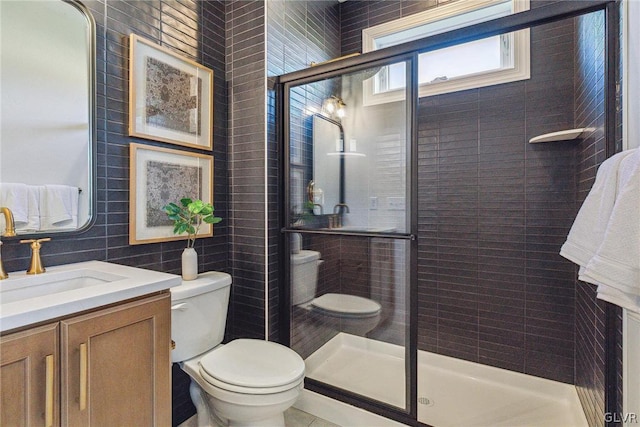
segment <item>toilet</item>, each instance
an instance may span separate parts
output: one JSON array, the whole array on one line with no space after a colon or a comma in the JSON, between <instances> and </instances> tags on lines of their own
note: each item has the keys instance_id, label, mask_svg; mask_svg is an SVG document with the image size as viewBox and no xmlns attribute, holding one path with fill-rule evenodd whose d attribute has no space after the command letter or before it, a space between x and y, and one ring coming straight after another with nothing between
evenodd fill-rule
<instances>
[{"instance_id":1,"label":"toilet","mask_svg":"<svg viewBox=\"0 0 640 427\"><path fill-rule=\"evenodd\" d=\"M300 356L289 348L276 343L254 339L236 339L222 346L224 334L231 283L229 274L218 272L201 273L196 280L183 281L181 285L171 288L172 336L175 346L172 352L172 361L178 364L191 377L190 394L197 411L198 426L284 426L284 411L294 404L303 387L305 365Z\"/></svg>"},{"instance_id":2,"label":"toilet","mask_svg":"<svg viewBox=\"0 0 640 427\"><path fill-rule=\"evenodd\" d=\"M292 283L292 302L294 306L311 310L317 314L329 319L338 321L342 331L356 335L363 336L377 326L380 321L381 305L377 302L370 299L348 294L328 293L316 297L318 273L318 268L321 261L319 251L301 250L291 255Z\"/></svg>"}]
</instances>

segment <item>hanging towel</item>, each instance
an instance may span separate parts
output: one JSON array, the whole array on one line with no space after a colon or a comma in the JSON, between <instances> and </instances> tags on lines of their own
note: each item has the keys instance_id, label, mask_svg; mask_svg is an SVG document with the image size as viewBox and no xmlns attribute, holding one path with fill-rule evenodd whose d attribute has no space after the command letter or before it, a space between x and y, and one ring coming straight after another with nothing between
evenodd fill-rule
<instances>
[{"instance_id":1,"label":"hanging towel","mask_svg":"<svg viewBox=\"0 0 640 427\"><path fill-rule=\"evenodd\" d=\"M40 195L40 190L42 186L28 185L28 193L27 197L28 201L28 222L23 228L19 228L19 230L30 231L36 231L40 230L40 207L39 203Z\"/></svg>"},{"instance_id":2,"label":"hanging towel","mask_svg":"<svg viewBox=\"0 0 640 427\"><path fill-rule=\"evenodd\" d=\"M619 188L619 165L627 157L632 154L631 150L619 153L604 161L599 167L594 184L577 215L566 241L559 254L584 268L595 254L602 242L609 223Z\"/></svg>"},{"instance_id":3,"label":"hanging towel","mask_svg":"<svg viewBox=\"0 0 640 427\"><path fill-rule=\"evenodd\" d=\"M637 313L640 312L640 296L629 293L626 293L605 285L599 285L597 289L597 298L609 302Z\"/></svg>"},{"instance_id":4,"label":"hanging towel","mask_svg":"<svg viewBox=\"0 0 640 427\"><path fill-rule=\"evenodd\" d=\"M37 231L40 227L39 198L39 187L35 186L18 183L0 183L0 206L4 206L11 209L14 217L15 227L17 231ZM0 219L0 230L4 230L6 226L4 220L4 215Z\"/></svg>"},{"instance_id":5,"label":"hanging towel","mask_svg":"<svg viewBox=\"0 0 640 427\"><path fill-rule=\"evenodd\" d=\"M586 282L598 284L601 291L602 299L609 299L633 301L640 295L640 149L636 149L623 159L619 166L619 183L615 203L605 232L602 241L595 254L586 265L579 278ZM628 294L628 298L623 298L621 293ZM636 305L634 310L638 311L640 306ZM613 288L610 292L607 288Z\"/></svg>"},{"instance_id":6,"label":"hanging towel","mask_svg":"<svg viewBox=\"0 0 640 427\"><path fill-rule=\"evenodd\" d=\"M53 229L72 229L77 228L78 218L78 188L64 185L44 185L40 190L40 218L42 230Z\"/></svg>"},{"instance_id":7,"label":"hanging towel","mask_svg":"<svg viewBox=\"0 0 640 427\"><path fill-rule=\"evenodd\" d=\"M0 183L0 206L9 208L12 212L16 228L26 225L28 222L29 211L28 198L28 187L26 184L18 183ZM2 216L0 227L0 231L4 231L6 227L4 220L4 216Z\"/></svg>"}]
</instances>

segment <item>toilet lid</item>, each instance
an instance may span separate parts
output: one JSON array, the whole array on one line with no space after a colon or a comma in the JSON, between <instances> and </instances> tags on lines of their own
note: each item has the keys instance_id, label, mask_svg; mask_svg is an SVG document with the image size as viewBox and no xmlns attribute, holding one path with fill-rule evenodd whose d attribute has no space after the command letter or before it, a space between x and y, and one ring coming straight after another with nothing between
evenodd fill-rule
<instances>
[{"instance_id":1,"label":"toilet lid","mask_svg":"<svg viewBox=\"0 0 640 427\"><path fill-rule=\"evenodd\" d=\"M373 300L353 295L332 293L328 293L316 298L312 302L313 306L331 313L341 314L347 316L372 316L378 314L381 309L381 305Z\"/></svg>"},{"instance_id":2,"label":"toilet lid","mask_svg":"<svg viewBox=\"0 0 640 427\"><path fill-rule=\"evenodd\" d=\"M246 388L263 388L276 387L289 384L301 378L304 374L305 365L303 360L296 352L285 346L271 342L253 339L236 339L204 356L200 361L201 369L209 376L220 382Z\"/></svg>"}]
</instances>

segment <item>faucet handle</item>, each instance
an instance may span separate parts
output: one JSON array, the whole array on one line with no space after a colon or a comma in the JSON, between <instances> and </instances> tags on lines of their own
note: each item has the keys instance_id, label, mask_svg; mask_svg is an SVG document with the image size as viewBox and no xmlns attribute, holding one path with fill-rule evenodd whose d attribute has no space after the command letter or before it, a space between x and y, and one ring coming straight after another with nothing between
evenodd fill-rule
<instances>
[{"instance_id":1,"label":"faucet handle","mask_svg":"<svg viewBox=\"0 0 640 427\"><path fill-rule=\"evenodd\" d=\"M52 241L51 240L51 238L43 238L39 239L26 239L20 240L20 243L29 243L33 244L31 245L32 247L35 246L40 247L42 242Z\"/></svg>"},{"instance_id":2,"label":"faucet handle","mask_svg":"<svg viewBox=\"0 0 640 427\"><path fill-rule=\"evenodd\" d=\"M46 242L51 240L51 238L42 238L40 239L30 239L20 240L20 243L30 243L31 248L32 252L31 260L29 269L27 270L27 274L37 274L44 273L46 270L42 263L40 255L41 242Z\"/></svg>"}]
</instances>

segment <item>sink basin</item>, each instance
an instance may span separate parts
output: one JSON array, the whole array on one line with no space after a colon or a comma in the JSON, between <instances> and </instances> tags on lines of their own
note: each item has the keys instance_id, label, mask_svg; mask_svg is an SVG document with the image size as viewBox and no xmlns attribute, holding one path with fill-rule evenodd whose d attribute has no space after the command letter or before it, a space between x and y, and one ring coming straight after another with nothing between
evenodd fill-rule
<instances>
[{"instance_id":1,"label":"sink basin","mask_svg":"<svg viewBox=\"0 0 640 427\"><path fill-rule=\"evenodd\" d=\"M10 273L10 278L0 281L0 332L50 320L87 310L168 289L181 283L180 276L138 268L98 261L80 263L49 267L46 272L38 275L28 275L24 272Z\"/></svg>"},{"instance_id":2,"label":"sink basin","mask_svg":"<svg viewBox=\"0 0 640 427\"><path fill-rule=\"evenodd\" d=\"M44 274L32 277L22 277L10 282L10 286L4 287L0 290L0 304L6 304L18 301L37 297L46 296L62 292L84 288L92 286L125 279L125 277L100 271L85 268L76 270L64 271L54 273Z\"/></svg>"}]
</instances>

